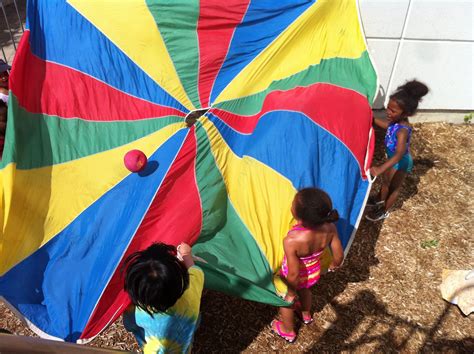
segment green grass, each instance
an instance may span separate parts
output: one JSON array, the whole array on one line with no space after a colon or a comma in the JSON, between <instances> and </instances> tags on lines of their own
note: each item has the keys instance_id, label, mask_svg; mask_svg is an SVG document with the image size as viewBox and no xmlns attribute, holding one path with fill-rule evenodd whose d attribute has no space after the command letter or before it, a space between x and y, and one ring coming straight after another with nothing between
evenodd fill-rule
<instances>
[{"instance_id":1,"label":"green grass","mask_svg":"<svg viewBox=\"0 0 474 354\"><path fill-rule=\"evenodd\" d=\"M439 241L434 239L432 240L426 240L421 242L420 245L423 249L434 248L435 248L439 245Z\"/></svg>"},{"instance_id":2,"label":"green grass","mask_svg":"<svg viewBox=\"0 0 474 354\"><path fill-rule=\"evenodd\" d=\"M466 114L464 117L464 121L466 124L470 124L472 120L473 117L473 113L469 113L470 114Z\"/></svg>"}]
</instances>

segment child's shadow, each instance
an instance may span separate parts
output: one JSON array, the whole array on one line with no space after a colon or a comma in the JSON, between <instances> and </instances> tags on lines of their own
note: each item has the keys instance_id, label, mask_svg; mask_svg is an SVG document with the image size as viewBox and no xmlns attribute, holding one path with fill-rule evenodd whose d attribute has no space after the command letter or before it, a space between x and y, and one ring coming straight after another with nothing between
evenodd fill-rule
<instances>
[{"instance_id":1,"label":"child's shadow","mask_svg":"<svg viewBox=\"0 0 474 354\"><path fill-rule=\"evenodd\" d=\"M276 315L277 309L276 307L260 303L245 300L218 292L210 290L204 290L201 302L201 315L200 324L196 334L193 346L193 352L197 353L202 352L206 353L211 352L240 352L246 349L254 340L258 335L271 321ZM219 263L218 259L214 256L208 253L199 253L198 256L201 257L211 264L218 265L224 271L230 274L236 275L235 269ZM245 281L239 282L238 276L227 286L238 286L241 290L251 285ZM201 267L206 265L200 264Z\"/></svg>"},{"instance_id":2,"label":"child's shadow","mask_svg":"<svg viewBox=\"0 0 474 354\"><path fill-rule=\"evenodd\" d=\"M193 353L208 353L212 352L239 353L249 348L250 345L264 329L268 327L272 319L276 317L277 308L272 306L245 300L209 290L205 290L202 298L201 309L201 318L200 325L196 333L193 349Z\"/></svg>"},{"instance_id":3,"label":"child's shadow","mask_svg":"<svg viewBox=\"0 0 474 354\"><path fill-rule=\"evenodd\" d=\"M366 281L369 277L371 267L378 265L379 261L375 254L375 248L382 226L382 222L374 223L362 219L359 225L359 228L355 236L354 240L341 268L334 272L323 275L313 291L313 308L315 312L319 312L336 297L343 292L349 283L353 283Z\"/></svg>"}]
</instances>

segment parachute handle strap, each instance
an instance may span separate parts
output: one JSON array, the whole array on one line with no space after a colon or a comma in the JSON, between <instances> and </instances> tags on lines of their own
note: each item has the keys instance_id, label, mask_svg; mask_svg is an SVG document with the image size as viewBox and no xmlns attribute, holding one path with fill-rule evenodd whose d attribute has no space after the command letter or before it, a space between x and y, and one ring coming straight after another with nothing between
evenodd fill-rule
<instances>
[{"instance_id":1,"label":"parachute handle strap","mask_svg":"<svg viewBox=\"0 0 474 354\"><path fill-rule=\"evenodd\" d=\"M372 184L376 181L377 177L378 176L373 176L370 174L370 170L367 170L366 173L367 178L370 184Z\"/></svg>"}]
</instances>

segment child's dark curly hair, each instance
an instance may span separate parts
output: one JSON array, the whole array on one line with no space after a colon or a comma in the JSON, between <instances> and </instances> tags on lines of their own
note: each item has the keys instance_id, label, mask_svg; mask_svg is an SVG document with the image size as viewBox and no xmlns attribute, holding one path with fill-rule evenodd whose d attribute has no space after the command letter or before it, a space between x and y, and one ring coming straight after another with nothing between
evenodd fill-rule
<instances>
[{"instance_id":1,"label":"child's dark curly hair","mask_svg":"<svg viewBox=\"0 0 474 354\"><path fill-rule=\"evenodd\" d=\"M321 189L313 188L304 188L297 193L294 199L294 209L295 217L302 221L303 226L308 228L313 229L322 224L336 222L339 218L338 211L332 208L332 202L328 194Z\"/></svg>"},{"instance_id":2,"label":"child's dark curly hair","mask_svg":"<svg viewBox=\"0 0 474 354\"><path fill-rule=\"evenodd\" d=\"M183 294L189 285L189 276L188 271L184 264L177 257L177 252L175 247L161 243L156 243L144 250L131 254L126 260L124 264L126 270L124 290L128 293L133 304L142 309L151 315L158 312L163 312L174 305Z\"/></svg>"},{"instance_id":3,"label":"child's dark curly hair","mask_svg":"<svg viewBox=\"0 0 474 354\"><path fill-rule=\"evenodd\" d=\"M390 99L395 100L400 107L403 111L403 114L407 117L411 116L417 111L418 105L421 100L429 91L428 87L424 84L416 80L406 82L404 85L398 87L396 91L390 96Z\"/></svg>"}]
</instances>

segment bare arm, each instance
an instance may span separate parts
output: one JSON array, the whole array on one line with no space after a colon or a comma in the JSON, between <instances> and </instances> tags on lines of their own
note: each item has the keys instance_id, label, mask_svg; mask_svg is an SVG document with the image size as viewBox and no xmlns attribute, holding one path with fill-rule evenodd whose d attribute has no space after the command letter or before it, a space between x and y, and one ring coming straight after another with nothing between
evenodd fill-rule
<instances>
[{"instance_id":1,"label":"bare arm","mask_svg":"<svg viewBox=\"0 0 474 354\"><path fill-rule=\"evenodd\" d=\"M401 160L406 151L406 144L408 137L408 133L407 129L400 129L397 133L397 144L395 154L383 164L379 166L371 167L370 171L373 176L377 176L381 174Z\"/></svg>"},{"instance_id":2,"label":"bare arm","mask_svg":"<svg viewBox=\"0 0 474 354\"><path fill-rule=\"evenodd\" d=\"M4 135L6 130L7 114L7 108L4 106L0 106L0 134Z\"/></svg>"},{"instance_id":3,"label":"bare arm","mask_svg":"<svg viewBox=\"0 0 474 354\"><path fill-rule=\"evenodd\" d=\"M379 127L385 129L387 129L389 125L389 122L384 118L374 117L374 124Z\"/></svg>"},{"instance_id":4,"label":"bare arm","mask_svg":"<svg viewBox=\"0 0 474 354\"><path fill-rule=\"evenodd\" d=\"M330 246L333 255L333 259L329 267L330 270L333 270L339 267L342 263L344 256L344 254L342 244L338 236L337 229L336 229L331 241Z\"/></svg>"},{"instance_id":5,"label":"bare arm","mask_svg":"<svg viewBox=\"0 0 474 354\"><path fill-rule=\"evenodd\" d=\"M297 255L296 248L296 242L288 237L284 239L284 249L287 260L288 272L287 278L288 292L286 300L290 302L293 301L297 294L297 289L299 278L299 259Z\"/></svg>"},{"instance_id":6,"label":"bare arm","mask_svg":"<svg viewBox=\"0 0 474 354\"><path fill-rule=\"evenodd\" d=\"M192 257L192 249L189 245L185 243L181 243L177 248L178 252L181 256L186 267L188 269L194 265L194 261Z\"/></svg>"}]
</instances>

